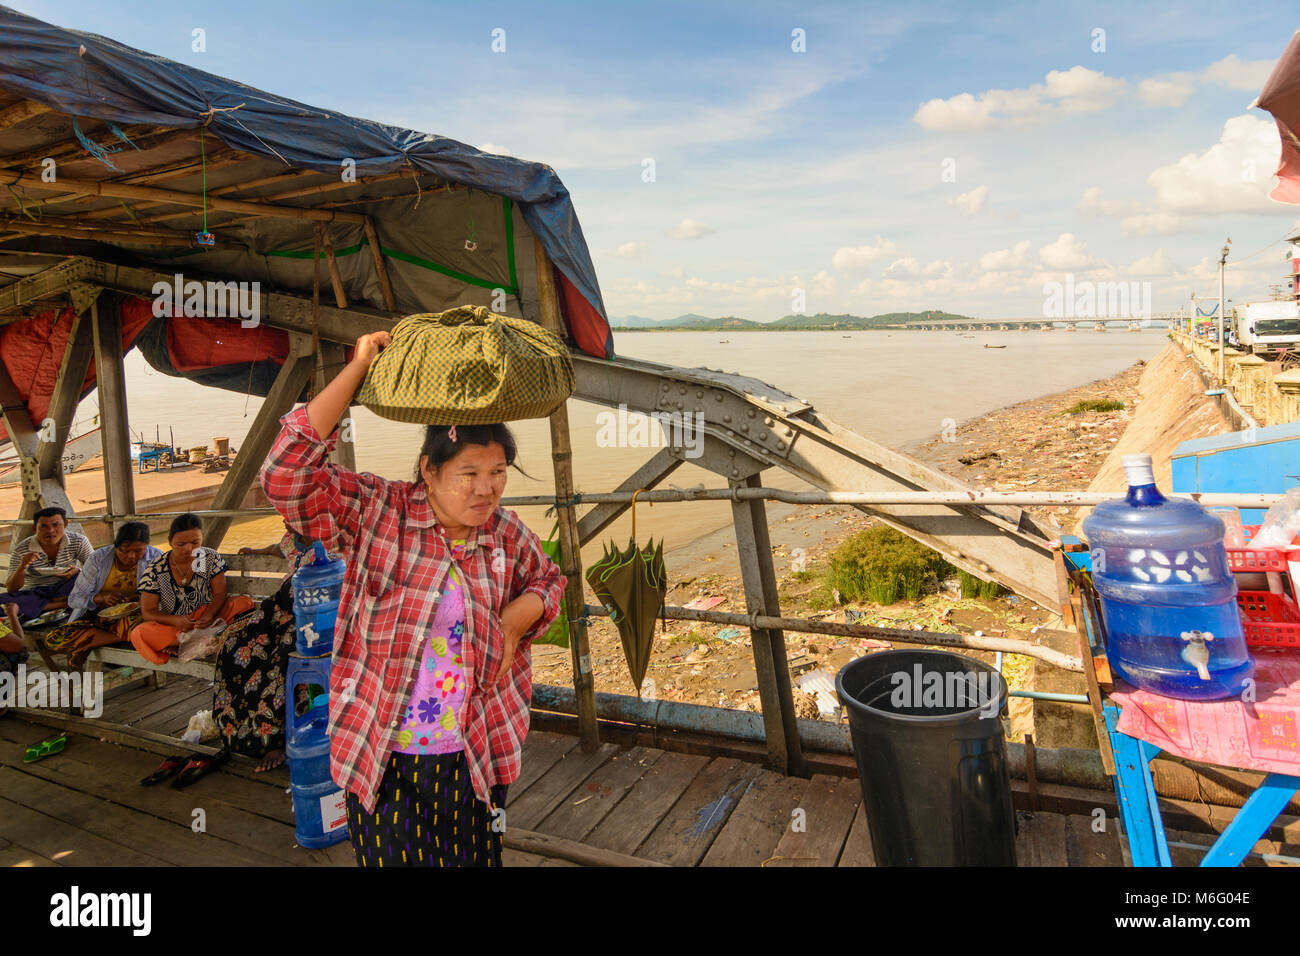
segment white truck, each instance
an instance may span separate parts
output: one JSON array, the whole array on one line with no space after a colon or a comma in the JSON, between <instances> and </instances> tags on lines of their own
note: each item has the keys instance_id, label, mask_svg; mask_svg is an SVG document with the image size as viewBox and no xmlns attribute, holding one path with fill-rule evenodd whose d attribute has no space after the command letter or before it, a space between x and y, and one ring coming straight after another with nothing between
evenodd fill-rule
<instances>
[{"instance_id":1,"label":"white truck","mask_svg":"<svg viewBox=\"0 0 1300 956\"><path fill-rule=\"evenodd\" d=\"M1235 309L1234 338L1241 348L1267 359L1273 359L1290 350L1300 350L1300 303L1293 301L1271 301L1246 304Z\"/></svg>"}]
</instances>

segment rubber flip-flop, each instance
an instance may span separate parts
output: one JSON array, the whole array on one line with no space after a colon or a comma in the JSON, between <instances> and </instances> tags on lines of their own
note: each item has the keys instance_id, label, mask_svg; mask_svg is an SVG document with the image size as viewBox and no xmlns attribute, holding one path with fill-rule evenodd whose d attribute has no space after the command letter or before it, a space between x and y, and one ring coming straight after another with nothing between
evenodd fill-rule
<instances>
[{"instance_id":1,"label":"rubber flip-flop","mask_svg":"<svg viewBox=\"0 0 1300 956\"><path fill-rule=\"evenodd\" d=\"M216 754L211 755L203 754L193 754L173 783L174 788L184 788L196 782L211 771L225 764L230 759L230 750L223 749Z\"/></svg>"},{"instance_id":2,"label":"rubber flip-flop","mask_svg":"<svg viewBox=\"0 0 1300 956\"><path fill-rule=\"evenodd\" d=\"M27 747L24 756L24 763L31 763L51 755L62 752L67 742L66 734L61 734L57 736Z\"/></svg>"},{"instance_id":3,"label":"rubber flip-flop","mask_svg":"<svg viewBox=\"0 0 1300 956\"><path fill-rule=\"evenodd\" d=\"M176 755L166 757L162 763L148 776L142 779L140 783L145 786L151 786L162 782L176 775L187 765L189 759L188 755Z\"/></svg>"}]
</instances>

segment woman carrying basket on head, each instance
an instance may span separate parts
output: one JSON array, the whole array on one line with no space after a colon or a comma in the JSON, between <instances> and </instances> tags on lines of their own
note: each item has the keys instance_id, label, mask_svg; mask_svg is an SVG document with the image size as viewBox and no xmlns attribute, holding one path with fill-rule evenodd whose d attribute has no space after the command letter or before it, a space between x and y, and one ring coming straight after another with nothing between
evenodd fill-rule
<instances>
[{"instance_id":1,"label":"woman carrying basket on head","mask_svg":"<svg viewBox=\"0 0 1300 956\"><path fill-rule=\"evenodd\" d=\"M329 464L337 424L390 334L381 331L358 339L353 360L306 406L289 413L260 477L268 498L292 528L338 552L348 564L338 607L330 691L331 775L345 789L350 836L359 865L499 865L506 786L518 777L531 697L530 646L558 615L566 580L519 517L499 504L517 445L505 424L427 427L413 482L393 481Z\"/></svg>"}]
</instances>

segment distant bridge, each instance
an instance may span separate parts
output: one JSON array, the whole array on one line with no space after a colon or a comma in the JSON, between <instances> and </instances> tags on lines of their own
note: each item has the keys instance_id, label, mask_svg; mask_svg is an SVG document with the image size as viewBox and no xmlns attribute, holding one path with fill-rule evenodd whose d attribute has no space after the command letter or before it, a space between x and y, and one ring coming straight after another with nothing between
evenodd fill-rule
<instances>
[{"instance_id":1,"label":"distant bridge","mask_svg":"<svg viewBox=\"0 0 1300 956\"><path fill-rule=\"evenodd\" d=\"M1099 325L1105 330L1126 330L1133 322L1143 329L1163 328L1173 321L1186 322L1186 314L1179 312L1154 313L1148 318L1139 319L1125 318L1031 318L984 320L975 319L957 320L913 320L906 323L904 327L910 329L948 331L983 331L1090 330Z\"/></svg>"}]
</instances>

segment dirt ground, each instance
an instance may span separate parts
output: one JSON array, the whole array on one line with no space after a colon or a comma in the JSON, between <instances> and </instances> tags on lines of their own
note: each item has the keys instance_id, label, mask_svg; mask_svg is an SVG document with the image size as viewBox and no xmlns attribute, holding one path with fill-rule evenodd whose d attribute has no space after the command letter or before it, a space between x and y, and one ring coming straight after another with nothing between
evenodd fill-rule
<instances>
[{"instance_id":1,"label":"dirt ground","mask_svg":"<svg viewBox=\"0 0 1300 956\"><path fill-rule=\"evenodd\" d=\"M1126 427L1140 398L1136 385L1145 367L1141 361L1115 377L1009 407L959 426L951 440L934 439L902 450L974 486L994 490L1085 490ZM827 506L803 510L768 508L782 614L841 623L852 617L855 623L1035 640L1037 630L1061 628L1060 614L1011 593L994 599L961 599L956 577L916 601L884 607L861 602L823 606L825 590L819 580L830 553L841 542L873 521L850 507ZM644 690L648 697L752 711L760 710L749 631L700 621L660 621ZM744 592L735 565L729 529L706 545L684 549L688 563L669 561L670 606L721 597L709 610L746 614ZM885 642L786 631L785 638L799 716L819 717L817 696L799 690L802 681L816 686L819 671L829 678L832 697L834 675L845 663L871 650L892 646ZM596 691L635 694L615 626L600 618L590 623L589 636ZM541 684L572 685L569 650L539 645L533 649L534 681ZM1030 658L1008 654L1002 669L1012 689L1023 687L1029 674ZM1064 415L1064 410L1085 399L1117 399L1125 404L1121 411ZM1030 508L1047 526L1068 527L1073 508ZM805 548L807 574L792 568L791 549ZM992 663L993 654L973 654Z\"/></svg>"}]
</instances>

